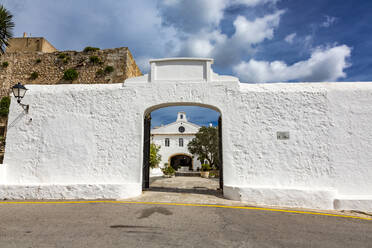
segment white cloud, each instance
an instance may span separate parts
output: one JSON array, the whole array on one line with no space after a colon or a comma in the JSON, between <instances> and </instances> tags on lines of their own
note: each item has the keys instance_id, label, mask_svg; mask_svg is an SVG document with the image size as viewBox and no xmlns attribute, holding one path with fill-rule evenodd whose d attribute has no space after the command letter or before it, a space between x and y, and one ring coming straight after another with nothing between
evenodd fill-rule
<instances>
[{"instance_id":1,"label":"white cloud","mask_svg":"<svg viewBox=\"0 0 372 248\"><path fill-rule=\"evenodd\" d=\"M222 65L227 65L239 62L241 57L246 53L252 53L252 47L260 43L266 39L272 39L274 35L274 29L278 26L283 10L278 10L271 14L267 14L261 17L252 18L252 20L248 20L243 16L237 16L233 24L235 30L232 36L229 37L221 32L219 25L224 15L224 11L226 7L236 4L243 4L249 6L253 6L268 3L276 3L278 0L235 0L231 1L225 0L217 0L213 1L207 0L169 0L159 4L159 10L161 14L162 22L163 26L174 27L177 33L176 45L168 50L170 55L177 56L210 57L215 58L216 64Z\"/></svg>"},{"instance_id":2,"label":"white cloud","mask_svg":"<svg viewBox=\"0 0 372 248\"><path fill-rule=\"evenodd\" d=\"M251 21L242 16L237 16L233 24L235 31L231 37L229 37L221 32L221 30L217 28L213 28L208 31L204 29L196 33L190 34L183 34L183 39L180 39L177 47L171 52L175 56L211 57L214 58L217 65L231 66L231 64L238 63L245 53L251 54L254 46L260 43L266 39L272 39L274 35L274 30L279 24L280 18L284 11L279 9L275 13L256 18Z\"/></svg>"},{"instance_id":3,"label":"white cloud","mask_svg":"<svg viewBox=\"0 0 372 248\"><path fill-rule=\"evenodd\" d=\"M209 40L204 39L192 38L186 41L183 45L181 54L183 53L193 57L209 57L213 48L213 47Z\"/></svg>"},{"instance_id":4,"label":"white cloud","mask_svg":"<svg viewBox=\"0 0 372 248\"><path fill-rule=\"evenodd\" d=\"M222 44L226 44L227 36L223 34L218 30L208 33L204 33L204 32L189 36L187 40L181 41L180 49L176 52L177 56L183 56L204 57L213 57L213 54L216 47Z\"/></svg>"},{"instance_id":5,"label":"white cloud","mask_svg":"<svg viewBox=\"0 0 372 248\"><path fill-rule=\"evenodd\" d=\"M250 45L259 43L266 39L272 39L274 34L274 28L278 26L280 20L280 16L285 12L283 10L279 10L272 14L264 16L265 17L257 18L252 21L247 20L244 16L238 16L233 23L236 30L232 38L234 40L239 44L244 43L247 45Z\"/></svg>"},{"instance_id":6,"label":"white cloud","mask_svg":"<svg viewBox=\"0 0 372 248\"><path fill-rule=\"evenodd\" d=\"M173 26L182 31L188 33L196 33L202 30L205 30L209 28L217 27L224 16L224 11L227 7L239 4L250 7L254 7L258 5L271 4L275 4L280 0L165 0L163 1L159 1L158 7L163 19L163 25L168 26Z\"/></svg>"},{"instance_id":7,"label":"white cloud","mask_svg":"<svg viewBox=\"0 0 372 248\"><path fill-rule=\"evenodd\" d=\"M335 17L329 16L327 15L325 16L326 20L319 26L327 28L329 27L337 21L337 18Z\"/></svg>"},{"instance_id":8,"label":"white cloud","mask_svg":"<svg viewBox=\"0 0 372 248\"><path fill-rule=\"evenodd\" d=\"M275 61L271 62L263 61L259 61L252 59L247 62L243 61L237 65L233 67L233 71L240 77L243 82L257 83L268 82L274 82L295 80L308 81L334 81L340 78L346 77L346 72L345 74L344 69L351 65L346 62L351 53L351 48L345 45L341 45L325 49L318 48L313 52L308 60L298 62L289 66L282 61Z\"/></svg>"},{"instance_id":9,"label":"white cloud","mask_svg":"<svg viewBox=\"0 0 372 248\"><path fill-rule=\"evenodd\" d=\"M163 25L168 26L172 26L176 28L180 31L188 33L196 33L202 30L217 27L224 15L224 10L227 5L227 0L168 0L164 2L160 1L158 9L160 11L163 23Z\"/></svg>"},{"instance_id":10,"label":"white cloud","mask_svg":"<svg viewBox=\"0 0 372 248\"><path fill-rule=\"evenodd\" d=\"M275 4L280 0L231 0L230 3L233 4L240 4L245 5L249 7L253 7L259 5L268 4L266 3Z\"/></svg>"},{"instance_id":11,"label":"white cloud","mask_svg":"<svg viewBox=\"0 0 372 248\"><path fill-rule=\"evenodd\" d=\"M282 10L275 11L275 13L256 18L251 21L242 16L238 16L235 20L233 24L235 28L235 33L231 37L223 39L216 43L214 49L212 50L211 57L215 58L215 64L219 66L229 66L240 62L242 57L253 54L257 45L267 39L268 40L273 38L274 34L274 30L278 27L281 15L285 12Z\"/></svg>"},{"instance_id":12,"label":"white cloud","mask_svg":"<svg viewBox=\"0 0 372 248\"><path fill-rule=\"evenodd\" d=\"M296 33L292 33L288 35L287 35L284 40L288 43L291 44L293 43L295 36L296 38Z\"/></svg>"}]
</instances>

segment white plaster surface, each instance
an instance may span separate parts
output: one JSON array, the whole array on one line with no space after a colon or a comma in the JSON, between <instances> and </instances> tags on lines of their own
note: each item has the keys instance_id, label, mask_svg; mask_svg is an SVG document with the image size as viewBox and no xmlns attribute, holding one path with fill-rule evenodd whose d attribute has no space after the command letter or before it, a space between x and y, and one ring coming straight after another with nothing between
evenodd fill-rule
<instances>
[{"instance_id":1,"label":"white plaster surface","mask_svg":"<svg viewBox=\"0 0 372 248\"><path fill-rule=\"evenodd\" d=\"M138 196L141 192L141 185L135 184L71 184L67 185L61 184L40 184L14 185L9 184L5 185L0 185L0 198L3 199L118 199Z\"/></svg>"},{"instance_id":2,"label":"white plaster surface","mask_svg":"<svg viewBox=\"0 0 372 248\"><path fill-rule=\"evenodd\" d=\"M334 204L335 209L344 210L355 210L371 212L372 198L372 197L368 196L362 196L358 195L360 196L350 196L347 198L341 198L335 199Z\"/></svg>"},{"instance_id":3,"label":"white plaster surface","mask_svg":"<svg viewBox=\"0 0 372 248\"><path fill-rule=\"evenodd\" d=\"M151 71L150 73L151 77L151 81L210 81L211 73L211 63L213 63L213 59L197 58L173 58L171 59L164 59L150 60Z\"/></svg>"},{"instance_id":4,"label":"white plaster surface","mask_svg":"<svg viewBox=\"0 0 372 248\"><path fill-rule=\"evenodd\" d=\"M0 184L5 182L6 178L7 165L6 164L2 164L1 166L0 164Z\"/></svg>"},{"instance_id":5,"label":"white plaster surface","mask_svg":"<svg viewBox=\"0 0 372 248\"><path fill-rule=\"evenodd\" d=\"M123 84L98 85L28 85L29 90L23 102L31 105L28 115L20 115L22 111L13 98L11 102L4 162L7 166L1 194L6 196L7 186L11 185L14 198L25 198L24 193L30 185L109 185L123 184L138 187L130 194L140 194L142 177L143 119L145 114L157 108L173 105L196 105L213 108L221 113L223 126L223 167L225 195L239 196L241 200L265 204L322 208L330 208L330 202L339 199L350 199L354 208L372 211L372 203L363 199L370 199L372 195L372 82L338 83L287 83L265 84L241 84L235 77L217 75L210 71L211 81L189 81L152 81L148 75L128 80ZM290 140L278 140L275 134L279 131L289 131ZM34 198L40 198L45 194L37 193L26 195ZM53 190L49 197L58 198L58 192ZM73 198L77 196L72 193L69 197ZM87 192L87 197L94 196Z\"/></svg>"},{"instance_id":6,"label":"white plaster surface","mask_svg":"<svg viewBox=\"0 0 372 248\"><path fill-rule=\"evenodd\" d=\"M335 190L330 189L298 188L275 188L263 187L261 188L253 186L249 187L232 187L226 186L224 189L224 194L228 199L235 200L240 200L253 205L269 205L274 206L297 207L303 208L324 209L334 209L334 198L336 194Z\"/></svg>"}]
</instances>

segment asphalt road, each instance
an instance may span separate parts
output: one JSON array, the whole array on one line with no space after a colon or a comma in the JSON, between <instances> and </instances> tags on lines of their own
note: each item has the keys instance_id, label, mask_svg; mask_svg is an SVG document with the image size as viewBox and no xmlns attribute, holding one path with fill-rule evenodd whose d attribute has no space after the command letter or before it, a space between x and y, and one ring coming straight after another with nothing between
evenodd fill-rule
<instances>
[{"instance_id":1,"label":"asphalt road","mask_svg":"<svg viewBox=\"0 0 372 248\"><path fill-rule=\"evenodd\" d=\"M92 247L330 247L372 247L372 220L367 220L315 215L277 212L255 210L206 207L111 203L78 203L74 204L0 204L0 247Z\"/></svg>"}]
</instances>

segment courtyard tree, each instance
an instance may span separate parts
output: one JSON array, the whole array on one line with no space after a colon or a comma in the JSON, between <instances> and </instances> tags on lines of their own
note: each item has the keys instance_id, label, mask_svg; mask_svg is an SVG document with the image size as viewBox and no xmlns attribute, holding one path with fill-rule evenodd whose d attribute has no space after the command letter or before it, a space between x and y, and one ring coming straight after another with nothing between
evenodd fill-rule
<instances>
[{"instance_id":1,"label":"courtyard tree","mask_svg":"<svg viewBox=\"0 0 372 248\"><path fill-rule=\"evenodd\" d=\"M208 164L213 168L219 168L219 154L218 135L218 131L216 127L201 127L198 132L193 139L189 142L188 147L189 152L198 157L198 159L202 164L208 161Z\"/></svg>"},{"instance_id":2,"label":"courtyard tree","mask_svg":"<svg viewBox=\"0 0 372 248\"><path fill-rule=\"evenodd\" d=\"M13 33L14 23L12 20L13 16L8 10L7 11L3 5L0 5L0 53L4 55L7 46L9 46L9 44L8 40L13 37Z\"/></svg>"},{"instance_id":3,"label":"courtyard tree","mask_svg":"<svg viewBox=\"0 0 372 248\"><path fill-rule=\"evenodd\" d=\"M150 146L150 168L154 168L158 167L159 164L161 160L161 154L160 156L159 151L161 147L156 145L153 143L151 143Z\"/></svg>"}]
</instances>

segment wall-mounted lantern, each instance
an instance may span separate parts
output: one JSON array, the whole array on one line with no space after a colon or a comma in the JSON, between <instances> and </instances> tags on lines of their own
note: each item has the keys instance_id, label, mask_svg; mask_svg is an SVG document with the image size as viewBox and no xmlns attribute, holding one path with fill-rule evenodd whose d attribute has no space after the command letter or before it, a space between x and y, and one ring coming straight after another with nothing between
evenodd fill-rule
<instances>
[{"instance_id":1,"label":"wall-mounted lantern","mask_svg":"<svg viewBox=\"0 0 372 248\"><path fill-rule=\"evenodd\" d=\"M27 113L28 113L29 107L29 105L23 104L22 105L21 101L25 94L27 90L28 89L19 82L12 87L12 91L14 96L17 100L17 101L20 105L25 111Z\"/></svg>"}]
</instances>

